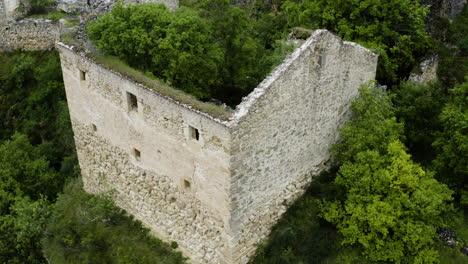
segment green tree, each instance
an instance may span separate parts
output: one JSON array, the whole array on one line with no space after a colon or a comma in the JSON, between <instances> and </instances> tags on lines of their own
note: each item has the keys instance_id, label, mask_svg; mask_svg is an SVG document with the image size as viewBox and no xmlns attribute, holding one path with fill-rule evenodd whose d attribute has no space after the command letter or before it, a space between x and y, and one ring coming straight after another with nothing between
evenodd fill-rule
<instances>
[{"instance_id":1,"label":"green tree","mask_svg":"<svg viewBox=\"0 0 468 264\"><path fill-rule=\"evenodd\" d=\"M62 176L76 174L73 164L76 164L73 135L67 107L59 57L56 52L29 52L25 53L0 53L0 141L8 140L16 131L26 135L30 143L39 148L38 151L49 161L49 165L57 171L63 170Z\"/></svg>"},{"instance_id":2,"label":"green tree","mask_svg":"<svg viewBox=\"0 0 468 264\"><path fill-rule=\"evenodd\" d=\"M465 5L461 13L451 22L446 18L437 18L432 26L435 28L431 33L434 39L434 53L438 55L439 59L437 70L437 76L447 89L454 87L457 84L462 84L465 80L466 74L468 71L468 5Z\"/></svg>"},{"instance_id":3,"label":"green tree","mask_svg":"<svg viewBox=\"0 0 468 264\"><path fill-rule=\"evenodd\" d=\"M200 99L209 99L213 92L213 87L219 83L219 66L223 52L213 39L207 21L199 17L196 12L187 8L179 8L172 14L164 4L147 4L126 6L120 2L114 6L111 12L99 17L98 20L88 25L88 33L91 40L102 50L108 54L117 56L127 62L132 66L147 72L152 76L161 78L178 88L194 95Z\"/></svg>"},{"instance_id":4,"label":"green tree","mask_svg":"<svg viewBox=\"0 0 468 264\"><path fill-rule=\"evenodd\" d=\"M345 237L341 243L355 245L360 247L365 258L373 262L410 263L438 263L438 254L433 245L436 235L436 228L443 224L442 215L452 208L447 204L451 199L451 192L447 186L436 181L431 173L427 173L418 165L412 162L402 143L398 141L389 143L386 153L374 150L363 151L358 153L354 162L345 162L339 171L335 183L343 186L347 189L346 201L323 202L322 209L322 215L326 220L336 224L338 231Z\"/></svg>"},{"instance_id":5,"label":"green tree","mask_svg":"<svg viewBox=\"0 0 468 264\"><path fill-rule=\"evenodd\" d=\"M103 195L99 196L87 194L83 190L79 182L75 181L69 184L53 206L50 218L46 225L46 234L42 241L45 256L52 263L60 263L83 264L91 263L142 264L152 264L156 263L179 264L185 263L185 259L180 252L174 252L171 246L151 236L148 229L142 227L140 221L133 221L131 217L126 216L124 211L117 207L109 197Z\"/></svg>"},{"instance_id":6,"label":"green tree","mask_svg":"<svg viewBox=\"0 0 468 264\"><path fill-rule=\"evenodd\" d=\"M375 50L380 54L377 73L377 80L384 84L392 84L397 82L399 78L408 74L420 57L424 55L429 45L429 39L426 31L425 20L429 9L416 0L392 0L388 1L380 0L343 0L339 1L333 0L309 0L295 1L291 0L285 2L282 7L288 16L289 26L303 26L311 28L326 28L336 33L345 39L355 41Z\"/></svg>"},{"instance_id":7,"label":"green tree","mask_svg":"<svg viewBox=\"0 0 468 264\"><path fill-rule=\"evenodd\" d=\"M360 96L352 102L351 109L353 113L352 119L341 129L340 134L341 139L340 143L333 146L332 150L338 161L342 163L349 161L353 161L358 153L367 150L375 150L381 153L385 153L390 142L403 139L403 124L397 122L395 116L395 109L392 103L391 98L388 94L382 92L373 84L369 84L359 88Z\"/></svg>"},{"instance_id":8,"label":"green tree","mask_svg":"<svg viewBox=\"0 0 468 264\"><path fill-rule=\"evenodd\" d=\"M409 82L402 82L399 86L392 89L391 93L395 95L392 99L395 106L395 112L399 122L404 123L405 144L415 160L421 162L425 165L429 165L432 160L435 156L435 151L431 146L435 139L435 133L441 130L441 124L439 120L439 116L446 101L447 97L444 92L444 88L440 82L436 82L428 84L416 84Z\"/></svg>"},{"instance_id":9,"label":"green tree","mask_svg":"<svg viewBox=\"0 0 468 264\"><path fill-rule=\"evenodd\" d=\"M215 39L220 42L225 52L221 66L222 82L218 89L217 93L218 97L224 97L225 101L230 104L236 104L240 98L250 92L252 88L256 86L263 76L262 69L259 69L259 61L264 54L264 51L259 41L253 37L253 28L244 10L231 4L228 0L205 0L198 6L201 11L201 16L209 20L212 30Z\"/></svg>"},{"instance_id":10,"label":"green tree","mask_svg":"<svg viewBox=\"0 0 468 264\"><path fill-rule=\"evenodd\" d=\"M60 191L63 181L53 169L49 167L49 163L41 154L38 149L31 145L25 136L20 134L15 134L11 140L3 142L0 146L0 215L9 214L9 208L17 198L27 196L34 200L39 199L42 195L50 197L54 197L56 193Z\"/></svg>"},{"instance_id":11,"label":"green tree","mask_svg":"<svg viewBox=\"0 0 468 264\"><path fill-rule=\"evenodd\" d=\"M444 107L440 116L440 120L442 124L442 130L437 136L433 145L436 149L437 155L433 163L439 179L449 185L460 196L464 191L466 196L468 181L468 80L451 90L451 96L449 101Z\"/></svg>"},{"instance_id":12,"label":"green tree","mask_svg":"<svg viewBox=\"0 0 468 264\"><path fill-rule=\"evenodd\" d=\"M23 198L17 197L15 202L11 207L11 214L0 216L0 263L21 264L25 263L32 264L38 264L47 263L43 256L40 240L44 233L46 220L50 215L50 202L43 198L33 201L28 198Z\"/></svg>"}]
</instances>

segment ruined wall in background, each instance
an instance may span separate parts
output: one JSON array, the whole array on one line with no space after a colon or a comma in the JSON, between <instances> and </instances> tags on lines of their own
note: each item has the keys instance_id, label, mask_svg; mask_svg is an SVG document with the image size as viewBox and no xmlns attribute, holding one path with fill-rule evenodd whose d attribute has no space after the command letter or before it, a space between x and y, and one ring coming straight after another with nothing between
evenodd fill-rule
<instances>
[{"instance_id":1,"label":"ruined wall in background","mask_svg":"<svg viewBox=\"0 0 468 264\"><path fill-rule=\"evenodd\" d=\"M73 13L80 14L82 19L86 20L93 19L100 14L110 11L117 0L57 0L57 9L64 12L69 13ZM138 4L151 2L154 3L161 3L165 4L168 8L172 10L179 7L179 0L124 0L123 2L127 3Z\"/></svg>"},{"instance_id":2,"label":"ruined wall in background","mask_svg":"<svg viewBox=\"0 0 468 264\"><path fill-rule=\"evenodd\" d=\"M54 48L55 43L60 37L60 24L46 19L25 19L17 21L13 20L5 21L0 21L0 51L12 51L18 49L29 51L32 50L50 50Z\"/></svg>"},{"instance_id":3,"label":"ruined wall in background","mask_svg":"<svg viewBox=\"0 0 468 264\"><path fill-rule=\"evenodd\" d=\"M349 117L350 102L358 95L358 89L362 84L374 79L377 65L377 55L354 43L344 42L337 36L325 30L316 30L312 36L266 79L258 87L238 108L232 131L231 167L232 171L231 196L231 225L236 263L246 263L250 255L254 252L256 244L266 238L272 226L286 210L288 206L302 193L312 179L311 175L317 174L323 170L330 158L329 148L336 142L339 136L339 129Z\"/></svg>"},{"instance_id":4,"label":"ruined wall in background","mask_svg":"<svg viewBox=\"0 0 468 264\"><path fill-rule=\"evenodd\" d=\"M224 259L229 259L228 231L230 218L228 191L230 172L229 162L230 136L226 126L156 93L94 63L88 59L74 52L64 45L58 43L67 98L85 190L92 193L113 192L113 197L117 204L141 221L157 236L167 241L177 241L181 250L196 263L224 263Z\"/></svg>"}]
</instances>

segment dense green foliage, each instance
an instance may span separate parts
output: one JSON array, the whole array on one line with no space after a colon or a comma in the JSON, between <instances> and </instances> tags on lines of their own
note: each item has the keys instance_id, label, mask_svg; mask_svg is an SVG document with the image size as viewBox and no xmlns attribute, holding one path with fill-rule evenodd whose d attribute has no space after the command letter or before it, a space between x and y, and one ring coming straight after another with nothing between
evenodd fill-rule
<instances>
[{"instance_id":1,"label":"dense green foliage","mask_svg":"<svg viewBox=\"0 0 468 264\"><path fill-rule=\"evenodd\" d=\"M59 60L56 53L45 52L0 54L0 215L0 263L44 263L39 239L42 234L43 221L48 215L47 205L54 200L57 194L62 188L66 179L77 175L77 168L72 133L64 91Z\"/></svg>"},{"instance_id":2,"label":"dense green foliage","mask_svg":"<svg viewBox=\"0 0 468 264\"><path fill-rule=\"evenodd\" d=\"M89 38L105 53L116 56L127 62L131 66L147 72L148 76L154 76L168 82L177 88L194 95L198 98L204 100L216 98L230 104L235 104L239 102L240 98L250 92L259 82L291 49L280 42L275 42L271 39L254 38L255 31L244 10L231 4L226 0L206 0L197 5L197 9L190 9L185 7L179 8L172 12L162 4L147 4L126 6L121 3L116 4L112 11L102 16L96 21L88 25Z\"/></svg>"},{"instance_id":3,"label":"dense green foliage","mask_svg":"<svg viewBox=\"0 0 468 264\"><path fill-rule=\"evenodd\" d=\"M356 158L358 153L369 150L375 150L382 154L386 153L388 144L395 141L403 139L403 124L397 122L395 116L395 109L392 104L391 99L388 95L381 92L373 84L369 84L360 89L360 97L352 102L351 109L353 113L353 117L340 132L342 143L333 146L333 150L339 162L352 161Z\"/></svg>"},{"instance_id":4,"label":"dense green foliage","mask_svg":"<svg viewBox=\"0 0 468 264\"><path fill-rule=\"evenodd\" d=\"M468 5L465 5L461 13L450 23L447 18L436 18L436 20L433 24L434 29L431 31L434 41L432 54L433 53L439 56L439 62L437 72L438 77L446 89L448 89L456 84L460 84L464 82L468 71Z\"/></svg>"},{"instance_id":5,"label":"dense green foliage","mask_svg":"<svg viewBox=\"0 0 468 264\"><path fill-rule=\"evenodd\" d=\"M438 82L421 85L414 84L410 82L404 82L399 86L394 88L391 92L395 95L392 100L395 105L396 114L398 121L404 124L404 133L406 137L405 144L416 161L420 162L426 165L430 164L434 156L434 150L431 146L435 139L435 132L441 130L441 125L439 120L439 116L446 101L444 90L442 83Z\"/></svg>"},{"instance_id":6,"label":"dense green foliage","mask_svg":"<svg viewBox=\"0 0 468 264\"><path fill-rule=\"evenodd\" d=\"M395 263L436 263L438 256L433 246L437 227L443 224L442 215L451 209L447 202L451 200L451 192L446 185L439 183L433 178L433 174L425 172L420 166L412 162L403 145L398 139L398 132L402 132L402 125L397 123L394 114L394 109L388 96L371 87L365 87L360 90L361 97L354 101L352 108L355 116L342 130L342 141L334 148L342 164L334 183L343 186L346 191L346 201L327 201L322 204L322 216L337 226L338 230L343 236L343 244L357 245L362 248L362 252L365 258L373 262L384 261ZM352 145L358 145L352 149Z\"/></svg>"},{"instance_id":7,"label":"dense green foliage","mask_svg":"<svg viewBox=\"0 0 468 264\"><path fill-rule=\"evenodd\" d=\"M429 46L429 38L425 28L425 21L428 11L427 7L422 6L418 0L393 0L389 1L373 0L344 0L340 1L330 0L305 0L301 1L289 0L282 5L288 17L288 25L293 26L302 26L312 28L326 28L336 33L345 39L355 41L375 50L380 54L377 75L377 80L382 84L393 84L398 82L400 78L406 76L416 63L419 58L424 55Z\"/></svg>"},{"instance_id":8,"label":"dense green foliage","mask_svg":"<svg viewBox=\"0 0 468 264\"><path fill-rule=\"evenodd\" d=\"M432 174L424 172L419 165L413 163L400 142L396 141L389 144L387 153L382 154L374 150L359 152L354 162L345 162L339 171L335 183L343 186L347 191L346 201L324 202L322 213L325 219L336 224L338 230L344 237L342 243L361 246L364 258L374 262L385 261L393 263L436 263L438 256L433 244L436 237L436 227L443 224L442 215L451 208L446 203L451 200L451 192L446 185L440 184L434 179Z\"/></svg>"},{"instance_id":9,"label":"dense green foliage","mask_svg":"<svg viewBox=\"0 0 468 264\"><path fill-rule=\"evenodd\" d=\"M434 166L440 180L447 183L452 189L456 191L458 195L464 195L462 202L468 208L468 130L468 78L467 81L451 90L452 95L449 101L444 107L440 116L440 120L442 127L442 131L438 134L436 139L433 144L436 149L437 156L434 161Z\"/></svg>"},{"instance_id":10,"label":"dense green foliage","mask_svg":"<svg viewBox=\"0 0 468 264\"><path fill-rule=\"evenodd\" d=\"M51 263L69 263L73 264L104 263L129 264L133 263L144 264L165 263L169 264L186 263L180 252L174 253L170 246L151 236L148 229L143 228L139 221L134 221L123 213L122 209L117 208L109 197L86 194L78 183L71 183L63 192L52 207L51 217L47 224L46 235L43 240L44 252Z\"/></svg>"},{"instance_id":11,"label":"dense green foliage","mask_svg":"<svg viewBox=\"0 0 468 264\"><path fill-rule=\"evenodd\" d=\"M54 169L60 173L59 181L73 173L75 162L73 135L69 118L59 59L56 53L46 52L34 52L32 53L0 54L0 111L0 142L8 139L17 132L26 135L30 143L36 147Z\"/></svg>"},{"instance_id":12,"label":"dense green foliage","mask_svg":"<svg viewBox=\"0 0 468 264\"><path fill-rule=\"evenodd\" d=\"M207 98L211 97L210 88L217 84L217 79L220 61L222 57L222 51L215 43L206 20L200 18L196 12L187 8L181 8L172 13L162 4L133 5L126 7L121 3L117 3L111 12L104 15L94 23L90 24L88 30L90 39L94 41L100 49L109 54L116 55L126 61L131 65L144 70L151 70L150 73L164 79L183 90L191 93L200 98Z\"/></svg>"}]
</instances>

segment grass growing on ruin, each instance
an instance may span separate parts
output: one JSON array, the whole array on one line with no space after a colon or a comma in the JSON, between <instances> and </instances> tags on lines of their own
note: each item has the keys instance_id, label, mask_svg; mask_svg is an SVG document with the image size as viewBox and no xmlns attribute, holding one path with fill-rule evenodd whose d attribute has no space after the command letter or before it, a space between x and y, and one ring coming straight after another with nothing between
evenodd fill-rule
<instances>
[{"instance_id":1,"label":"grass growing on ruin","mask_svg":"<svg viewBox=\"0 0 468 264\"><path fill-rule=\"evenodd\" d=\"M63 12L57 11L53 11L43 14L36 14L27 16L27 18L42 18L51 20L55 22L58 21L63 18L71 16L68 14Z\"/></svg>"},{"instance_id":2,"label":"grass growing on ruin","mask_svg":"<svg viewBox=\"0 0 468 264\"><path fill-rule=\"evenodd\" d=\"M204 112L215 118L222 120L228 120L232 113L229 110L217 105L210 103L200 101L193 96L171 87L159 80L154 79L146 75L142 72L131 67L116 57L112 56L99 55L95 54L87 54L87 56L91 58L100 65L106 68L120 73L136 82L141 84L161 94L161 95L169 97L181 103L189 105L194 109Z\"/></svg>"}]
</instances>

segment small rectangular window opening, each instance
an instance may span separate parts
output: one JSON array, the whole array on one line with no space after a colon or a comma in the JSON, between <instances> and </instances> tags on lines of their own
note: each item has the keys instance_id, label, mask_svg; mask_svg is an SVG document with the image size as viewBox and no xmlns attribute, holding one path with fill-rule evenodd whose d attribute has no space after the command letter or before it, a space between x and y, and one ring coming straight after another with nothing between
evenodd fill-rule
<instances>
[{"instance_id":1,"label":"small rectangular window opening","mask_svg":"<svg viewBox=\"0 0 468 264\"><path fill-rule=\"evenodd\" d=\"M127 94L129 109L131 111L138 111L138 102L137 98L134 94L127 92Z\"/></svg>"},{"instance_id":2,"label":"small rectangular window opening","mask_svg":"<svg viewBox=\"0 0 468 264\"><path fill-rule=\"evenodd\" d=\"M139 161L140 161L141 157L141 153L138 149L134 148L133 150L133 154L136 160Z\"/></svg>"},{"instance_id":3,"label":"small rectangular window opening","mask_svg":"<svg viewBox=\"0 0 468 264\"><path fill-rule=\"evenodd\" d=\"M87 78L86 73L86 72L81 70L80 71L80 80L82 81L86 81L86 76Z\"/></svg>"},{"instance_id":4,"label":"small rectangular window opening","mask_svg":"<svg viewBox=\"0 0 468 264\"><path fill-rule=\"evenodd\" d=\"M191 188L191 182L188 180L184 179L184 181L183 186L185 190L187 190Z\"/></svg>"},{"instance_id":5,"label":"small rectangular window opening","mask_svg":"<svg viewBox=\"0 0 468 264\"><path fill-rule=\"evenodd\" d=\"M191 138L197 140L197 142L200 138L199 130L198 129L191 126L189 126L189 133Z\"/></svg>"},{"instance_id":6,"label":"small rectangular window opening","mask_svg":"<svg viewBox=\"0 0 468 264\"><path fill-rule=\"evenodd\" d=\"M97 131L97 129L96 125L92 123L90 126L92 131L95 132Z\"/></svg>"}]
</instances>

